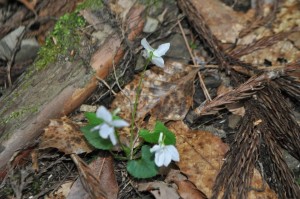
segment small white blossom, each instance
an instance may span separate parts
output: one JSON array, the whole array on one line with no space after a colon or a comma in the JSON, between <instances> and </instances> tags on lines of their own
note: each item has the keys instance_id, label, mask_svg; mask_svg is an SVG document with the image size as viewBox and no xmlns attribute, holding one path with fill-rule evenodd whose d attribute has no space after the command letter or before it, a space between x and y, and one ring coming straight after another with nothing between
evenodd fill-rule
<instances>
[{"instance_id":1,"label":"small white blossom","mask_svg":"<svg viewBox=\"0 0 300 199\"><path fill-rule=\"evenodd\" d=\"M158 145L154 145L150 150L151 153L155 152L155 164L159 167L161 167L163 165L167 167L170 163L172 160L177 161L179 161L179 154L175 146L171 145L164 145L163 140L163 133L160 133L160 136L158 141Z\"/></svg>"},{"instance_id":2,"label":"small white blossom","mask_svg":"<svg viewBox=\"0 0 300 199\"><path fill-rule=\"evenodd\" d=\"M162 57L168 51L170 47L170 43L161 44L157 49L152 48L145 38L144 37L141 41L141 45L145 48L143 55L145 58L150 58L151 56L151 62L157 66L162 68L163 66L164 68L164 61Z\"/></svg>"},{"instance_id":3,"label":"small white blossom","mask_svg":"<svg viewBox=\"0 0 300 199\"><path fill-rule=\"evenodd\" d=\"M115 133L115 129L116 127L119 128L129 126L129 125L125 120L119 119L113 120L113 115L103 106L101 106L97 109L96 116L104 121L103 122L103 123L92 128L91 131L99 130L99 134L102 138L107 139L109 136L109 138L114 146L115 145L117 144L117 141ZM112 113L115 114L116 114L116 112Z\"/></svg>"}]
</instances>

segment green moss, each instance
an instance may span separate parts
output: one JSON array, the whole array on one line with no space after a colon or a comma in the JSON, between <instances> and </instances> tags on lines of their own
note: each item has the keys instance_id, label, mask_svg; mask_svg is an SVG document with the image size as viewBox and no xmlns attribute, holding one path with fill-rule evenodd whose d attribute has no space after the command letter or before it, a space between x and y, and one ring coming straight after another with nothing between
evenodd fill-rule
<instances>
[{"instance_id":1,"label":"green moss","mask_svg":"<svg viewBox=\"0 0 300 199\"><path fill-rule=\"evenodd\" d=\"M22 117L24 114L29 112L30 113L34 113L38 111L38 108L36 107L29 107L25 108L22 108L18 109L18 111L13 112L8 116L0 119L0 125L8 123L10 120L14 119L14 120Z\"/></svg>"},{"instance_id":2,"label":"green moss","mask_svg":"<svg viewBox=\"0 0 300 199\"><path fill-rule=\"evenodd\" d=\"M86 23L83 17L79 16L77 11L72 13L68 13L62 16L57 22L53 30L47 38L44 46L40 50L38 54L38 58L35 66L37 70L43 69L47 64L57 61L58 56L64 57L69 55L67 54L76 47L79 43L80 37L78 30L79 29L85 26Z\"/></svg>"},{"instance_id":3,"label":"green moss","mask_svg":"<svg viewBox=\"0 0 300 199\"><path fill-rule=\"evenodd\" d=\"M98 9L102 7L102 0L87 0L81 4L77 6L77 8L74 12L65 14L66 15L61 16L54 27L53 31L49 35L46 40L44 45L40 49L38 53L38 57L34 65L28 68L27 72L24 74L25 83L22 84L20 93L15 91L14 95L0 112L1 113L6 112L8 107L17 100L19 96L21 96L22 91L27 89L32 83L32 78L36 72L42 70L51 63L55 63L59 58L69 57L71 51L79 48L80 36L80 29L86 25L86 22L83 17L79 16L79 11L85 8L92 7L92 9ZM27 111L35 112L37 108L28 107L12 113L8 116L4 118L0 118L0 125L8 123L10 120L19 118Z\"/></svg>"},{"instance_id":4,"label":"green moss","mask_svg":"<svg viewBox=\"0 0 300 199\"><path fill-rule=\"evenodd\" d=\"M79 16L79 11L83 9L90 8L93 10L99 9L103 7L102 0L87 0L82 3L78 5L75 11L71 13L68 13L59 18L53 30L47 38L44 46L42 46L38 54L38 58L35 64L35 69L39 70L42 69L50 63L57 62L58 56L65 57L69 55L69 53L79 45L80 37L79 30L84 27L86 23L83 17Z\"/></svg>"},{"instance_id":5,"label":"green moss","mask_svg":"<svg viewBox=\"0 0 300 199\"><path fill-rule=\"evenodd\" d=\"M78 10L76 11L84 9L89 8L93 10L101 9L103 6L102 0L87 0L83 2L78 5L76 10Z\"/></svg>"}]
</instances>

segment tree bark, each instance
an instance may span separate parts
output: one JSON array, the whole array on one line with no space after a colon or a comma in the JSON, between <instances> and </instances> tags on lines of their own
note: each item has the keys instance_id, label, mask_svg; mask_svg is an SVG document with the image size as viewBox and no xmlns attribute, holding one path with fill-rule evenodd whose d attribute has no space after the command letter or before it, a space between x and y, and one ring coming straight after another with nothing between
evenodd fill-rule
<instances>
[{"instance_id":1,"label":"tree bark","mask_svg":"<svg viewBox=\"0 0 300 199\"><path fill-rule=\"evenodd\" d=\"M103 43L93 55L90 61L90 67L83 64L81 60L70 62L57 62L49 65L41 71L33 70L22 75L18 82L10 92L5 94L0 100L0 170L4 170L4 167L15 152L22 149L31 144L34 139L38 137L49 122L49 119L57 118L70 113L76 108L82 104L84 100L88 98L97 87L97 76L102 79L106 77L111 69L113 61L116 63L122 58L124 51L121 46L121 35L112 35ZM144 7L136 6L129 11L125 23L126 27L131 31L127 39L132 40L142 31L143 25L143 21L140 17Z\"/></svg>"}]
</instances>

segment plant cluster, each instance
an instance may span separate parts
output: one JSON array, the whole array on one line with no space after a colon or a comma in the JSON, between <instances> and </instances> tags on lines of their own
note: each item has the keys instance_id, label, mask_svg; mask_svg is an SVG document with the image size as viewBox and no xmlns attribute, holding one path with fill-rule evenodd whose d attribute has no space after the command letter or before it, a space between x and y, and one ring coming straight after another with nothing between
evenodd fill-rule
<instances>
[{"instance_id":1,"label":"plant cluster","mask_svg":"<svg viewBox=\"0 0 300 199\"><path fill-rule=\"evenodd\" d=\"M112 150L114 146L119 145L125 155L124 157L114 157L127 160L127 171L133 176L137 178L150 178L158 174L158 168L163 166L167 167L172 161L179 161L179 154L175 146L176 142L175 136L162 122L157 121L153 130L145 129L140 129L139 132L135 132L136 127L134 122L136 117L137 107L141 91L144 74L148 64L151 62L157 66L163 68L164 66L164 62L163 57L170 47L170 43L161 44L157 49L152 48L145 38L141 40L141 44L145 49L143 55L147 60L136 92L136 96L132 113L131 124L121 118L117 115L120 110L119 109L115 110L111 113L103 106L99 107L95 114L90 112L85 114L89 124L81 128L81 129L89 143L97 149L108 150L113 154ZM121 143L119 139L118 128L129 127L130 125L130 145L129 147ZM136 134L145 141L135 148L133 141Z\"/></svg>"}]
</instances>

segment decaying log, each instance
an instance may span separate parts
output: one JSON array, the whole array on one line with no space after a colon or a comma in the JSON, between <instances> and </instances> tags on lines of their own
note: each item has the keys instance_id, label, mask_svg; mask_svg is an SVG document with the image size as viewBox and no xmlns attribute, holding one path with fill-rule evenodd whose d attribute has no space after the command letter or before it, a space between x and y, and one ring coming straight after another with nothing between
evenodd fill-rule
<instances>
[{"instance_id":1,"label":"decaying log","mask_svg":"<svg viewBox=\"0 0 300 199\"><path fill-rule=\"evenodd\" d=\"M45 126L49 123L49 119L57 118L62 116L68 114L83 103L97 87L97 81L96 74L99 78L104 79L112 69L112 62L117 63L122 57L124 53L121 44L122 39L120 35L115 34L110 36L99 48L93 55L90 62L91 68L84 65L82 61L68 62L59 62L48 65L44 70L30 72L21 76L23 77L12 90L0 99L1 108L0 111L0 170L2 170L14 153L30 144L33 140L39 136ZM143 25L143 20L140 16L144 7L135 5L129 12L125 21L125 25L130 32L127 39L132 40L142 31Z\"/></svg>"}]
</instances>

